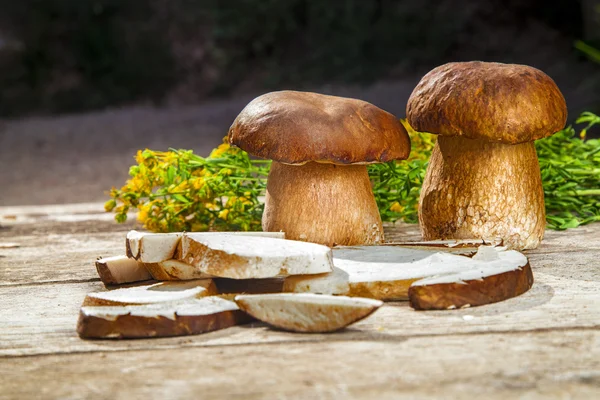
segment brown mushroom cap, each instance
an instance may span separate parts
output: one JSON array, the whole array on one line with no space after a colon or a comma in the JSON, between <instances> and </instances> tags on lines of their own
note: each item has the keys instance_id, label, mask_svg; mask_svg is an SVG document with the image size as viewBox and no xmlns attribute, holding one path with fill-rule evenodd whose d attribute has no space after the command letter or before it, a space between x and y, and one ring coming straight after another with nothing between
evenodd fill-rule
<instances>
[{"instance_id":1,"label":"brown mushroom cap","mask_svg":"<svg viewBox=\"0 0 600 400\"><path fill-rule=\"evenodd\" d=\"M530 66L475 61L469 62L450 63L437 67L424 76L414 90L407 104L407 119L414 130L449 136L463 136L473 139L483 139L511 144L533 141L549 136L563 128L566 122L567 112L566 104L563 96L552 79L541 71Z\"/></svg>"},{"instance_id":2,"label":"brown mushroom cap","mask_svg":"<svg viewBox=\"0 0 600 400\"><path fill-rule=\"evenodd\" d=\"M378 163L407 158L410 151L410 141L406 130L395 116L361 100L331 96L308 92L280 91L265 94L256 98L245 107L233 123L228 134L229 142L256 156L273 160L288 164L302 164L312 161L337 164L361 164Z\"/></svg>"}]
</instances>

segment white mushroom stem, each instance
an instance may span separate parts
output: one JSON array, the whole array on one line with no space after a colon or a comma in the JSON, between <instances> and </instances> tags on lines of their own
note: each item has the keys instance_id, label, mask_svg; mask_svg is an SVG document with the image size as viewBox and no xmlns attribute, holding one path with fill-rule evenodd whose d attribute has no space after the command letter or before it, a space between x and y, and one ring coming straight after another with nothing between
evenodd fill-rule
<instances>
[{"instance_id":1,"label":"white mushroom stem","mask_svg":"<svg viewBox=\"0 0 600 400\"><path fill-rule=\"evenodd\" d=\"M365 165L349 165L345 166L312 162L299 166L273 162L269 173L262 225L264 231L285 231L287 239L308 241L332 246L336 244L341 245L374 244L384 240L382 224Z\"/></svg>"},{"instance_id":2,"label":"white mushroom stem","mask_svg":"<svg viewBox=\"0 0 600 400\"><path fill-rule=\"evenodd\" d=\"M543 237L545 222L544 197L538 160L533 142L511 145L457 137L448 137L440 136L431 156L425 180L422 187L419 208L419 217L422 234L425 240L500 237L507 247L520 250L536 248Z\"/></svg>"}]
</instances>

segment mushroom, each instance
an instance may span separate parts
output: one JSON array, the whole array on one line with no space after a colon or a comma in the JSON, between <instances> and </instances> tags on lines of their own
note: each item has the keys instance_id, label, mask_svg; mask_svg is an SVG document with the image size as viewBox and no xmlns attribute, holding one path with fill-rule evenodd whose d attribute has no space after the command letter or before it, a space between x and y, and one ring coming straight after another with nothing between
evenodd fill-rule
<instances>
[{"instance_id":1,"label":"mushroom","mask_svg":"<svg viewBox=\"0 0 600 400\"><path fill-rule=\"evenodd\" d=\"M553 80L542 72L529 66L481 62L447 63L434 69L424 76L412 93L407 104L407 120L415 130L440 135L433 151L421 192L419 207L419 220L424 240L500 237L510 249L535 249L542 240L546 223L543 191L539 166L534 141L549 136L563 128L566 121L567 111L564 98Z\"/></svg>"},{"instance_id":2,"label":"mushroom","mask_svg":"<svg viewBox=\"0 0 600 400\"><path fill-rule=\"evenodd\" d=\"M371 244L383 241L382 223L371 187L366 165L407 158L410 151L410 142L407 132L396 117L364 101L306 92L280 91L266 94L255 99L244 108L233 123L229 131L229 142L256 156L274 160L269 174L262 228L266 231L285 231L288 239L308 241L332 246L336 244L343 245Z\"/></svg>"},{"instance_id":3,"label":"mushroom","mask_svg":"<svg viewBox=\"0 0 600 400\"><path fill-rule=\"evenodd\" d=\"M215 296L210 296L199 299L129 306L85 306L81 308L77 325L78 335L82 338L111 339L161 337L191 335L214 331L249 322L253 319L240 310L236 304L232 301Z\"/></svg>"},{"instance_id":4,"label":"mushroom","mask_svg":"<svg viewBox=\"0 0 600 400\"><path fill-rule=\"evenodd\" d=\"M380 301L366 298L324 295L305 293L278 293L274 294L261 294L239 295L234 298L239 308L253 317L277 328L293 332L314 333L334 332L367 317L384 304Z\"/></svg>"}]
</instances>

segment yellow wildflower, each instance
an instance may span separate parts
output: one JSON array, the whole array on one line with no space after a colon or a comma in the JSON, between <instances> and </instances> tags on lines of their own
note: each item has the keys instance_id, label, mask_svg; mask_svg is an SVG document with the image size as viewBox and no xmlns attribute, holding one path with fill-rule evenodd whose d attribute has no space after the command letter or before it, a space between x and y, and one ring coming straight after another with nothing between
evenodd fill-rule
<instances>
[{"instance_id":1,"label":"yellow wildflower","mask_svg":"<svg viewBox=\"0 0 600 400\"><path fill-rule=\"evenodd\" d=\"M235 196L230 196L232 197L229 197L226 203L227 208L228 207L231 207L235 205L235 204L238 200L239 199Z\"/></svg>"},{"instance_id":2,"label":"yellow wildflower","mask_svg":"<svg viewBox=\"0 0 600 400\"><path fill-rule=\"evenodd\" d=\"M137 215L137 220L141 223L145 223L147 220L149 216L152 206L153 205L149 203L144 205L139 209L139 211Z\"/></svg>"},{"instance_id":3,"label":"yellow wildflower","mask_svg":"<svg viewBox=\"0 0 600 400\"><path fill-rule=\"evenodd\" d=\"M404 207L399 204L399 202L394 202L390 208L391 211L399 213L403 212L404 208Z\"/></svg>"},{"instance_id":4,"label":"yellow wildflower","mask_svg":"<svg viewBox=\"0 0 600 400\"><path fill-rule=\"evenodd\" d=\"M127 181L127 185L122 189L124 191L141 192L145 191L147 186L147 182L141 178L136 176L132 178Z\"/></svg>"},{"instance_id":5,"label":"yellow wildflower","mask_svg":"<svg viewBox=\"0 0 600 400\"><path fill-rule=\"evenodd\" d=\"M218 209L218 205L214 203L207 202L203 205L209 210L214 211Z\"/></svg>"},{"instance_id":6,"label":"yellow wildflower","mask_svg":"<svg viewBox=\"0 0 600 400\"><path fill-rule=\"evenodd\" d=\"M220 211L218 215L218 217L224 220L226 220L229 213L229 209L225 209L221 211Z\"/></svg>"},{"instance_id":7,"label":"yellow wildflower","mask_svg":"<svg viewBox=\"0 0 600 400\"><path fill-rule=\"evenodd\" d=\"M191 178L189 181L189 182L193 188L197 190L201 189L204 185L205 183L203 179L197 178Z\"/></svg>"},{"instance_id":8,"label":"yellow wildflower","mask_svg":"<svg viewBox=\"0 0 600 400\"><path fill-rule=\"evenodd\" d=\"M138 150L136 154L135 159L138 164L143 164L145 160L143 155L143 151L142 150Z\"/></svg>"},{"instance_id":9,"label":"yellow wildflower","mask_svg":"<svg viewBox=\"0 0 600 400\"><path fill-rule=\"evenodd\" d=\"M171 191L177 193L186 191L189 187L189 182L185 180L184 180L172 189Z\"/></svg>"},{"instance_id":10,"label":"yellow wildflower","mask_svg":"<svg viewBox=\"0 0 600 400\"><path fill-rule=\"evenodd\" d=\"M112 211L116 206L116 201L113 199L111 199L106 202L105 201L104 208L106 212L108 212Z\"/></svg>"},{"instance_id":11,"label":"yellow wildflower","mask_svg":"<svg viewBox=\"0 0 600 400\"><path fill-rule=\"evenodd\" d=\"M210 158L217 158L221 156L230 149L230 145L226 143L224 143L220 145L210 153Z\"/></svg>"},{"instance_id":12,"label":"yellow wildflower","mask_svg":"<svg viewBox=\"0 0 600 400\"><path fill-rule=\"evenodd\" d=\"M178 155L174 152L170 151L166 152L165 152L163 156L163 160L165 163L172 164L177 164L178 159Z\"/></svg>"},{"instance_id":13,"label":"yellow wildflower","mask_svg":"<svg viewBox=\"0 0 600 400\"><path fill-rule=\"evenodd\" d=\"M245 197L239 197L238 201L242 204L245 205L252 205L252 202L250 201Z\"/></svg>"}]
</instances>

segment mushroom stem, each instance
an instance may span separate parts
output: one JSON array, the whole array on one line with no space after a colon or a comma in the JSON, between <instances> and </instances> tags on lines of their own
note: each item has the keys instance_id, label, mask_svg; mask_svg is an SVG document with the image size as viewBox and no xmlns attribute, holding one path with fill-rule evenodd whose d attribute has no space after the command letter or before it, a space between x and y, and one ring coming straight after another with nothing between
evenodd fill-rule
<instances>
[{"instance_id":1,"label":"mushroom stem","mask_svg":"<svg viewBox=\"0 0 600 400\"><path fill-rule=\"evenodd\" d=\"M509 248L521 250L537 248L543 237L545 226L544 197L538 160L533 142L512 145L460 137L448 137L440 136L432 154L421 192L419 207L419 219L422 234L425 240L444 239L485 238L500 237Z\"/></svg>"},{"instance_id":2,"label":"mushroom stem","mask_svg":"<svg viewBox=\"0 0 600 400\"><path fill-rule=\"evenodd\" d=\"M366 165L351 165L345 166L312 162L299 166L273 162L269 173L262 225L264 231L285 231L287 239L308 241L332 246L339 245L375 244L384 241L382 223L372 190Z\"/></svg>"}]
</instances>

